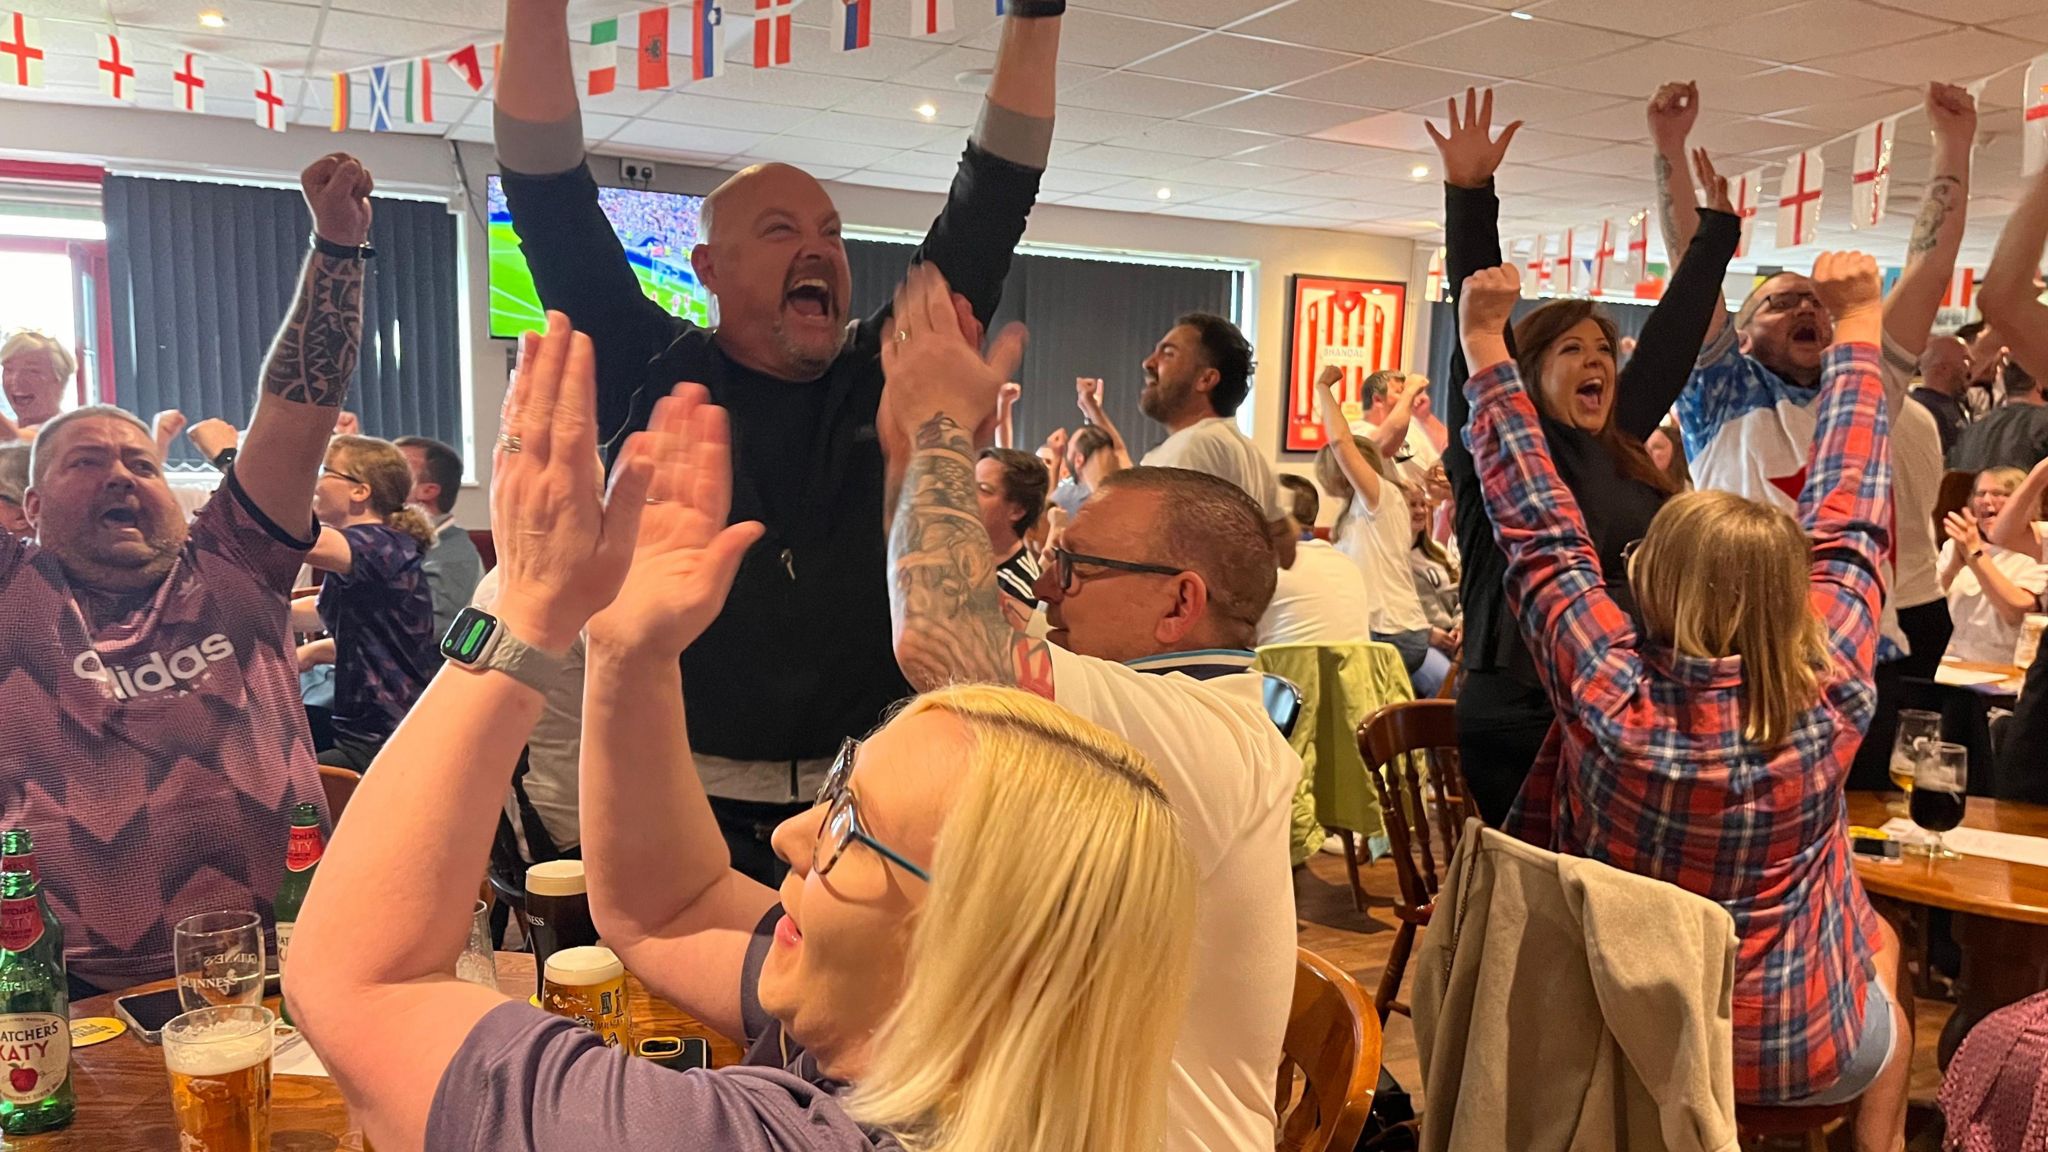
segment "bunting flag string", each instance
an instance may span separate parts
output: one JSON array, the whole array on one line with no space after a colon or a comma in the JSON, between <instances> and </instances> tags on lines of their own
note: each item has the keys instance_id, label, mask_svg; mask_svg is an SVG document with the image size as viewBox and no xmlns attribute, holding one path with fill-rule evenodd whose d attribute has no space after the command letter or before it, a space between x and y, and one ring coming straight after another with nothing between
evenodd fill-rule
<instances>
[{"instance_id":1,"label":"bunting flag string","mask_svg":"<svg viewBox=\"0 0 2048 1152\"><path fill-rule=\"evenodd\" d=\"M873 0L845 0L836 16L838 30L833 39L835 50L841 52L850 52L870 47L872 43L872 16Z\"/></svg>"},{"instance_id":2,"label":"bunting flag string","mask_svg":"<svg viewBox=\"0 0 2048 1152\"><path fill-rule=\"evenodd\" d=\"M0 12L0 87L15 87L37 89L43 87L43 63L45 56L39 21L18 11Z\"/></svg>"},{"instance_id":3,"label":"bunting flag string","mask_svg":"<svg viewBox=\"0 0 2048 1152\"><path fill-rule=\"evenodd\" d=\"M139 95L136 69L127 62L120 37L112 34L98 33L99 55L97 67L102 95L118 102L135 104Z\"/></svg>"},{"instance_id":4,"label":"bunting flag string","mask_svg":"<svg viewBox=\"0 0 2048 1152\"><path fill-rule=\"evenodd\" d=\"M253 70L254 76L253 93L257 102L254 123L268 131L280 133L285 132L287 115L284 111L285 99L278 90L275 75L271 70L258 67Z\"/></svg>"},{"instance_id":5,"label":"bunting flag string","mask_svg":"<svg viewBox=\"0 0 2048 1152\"><path fill-rule=\"evenodd\" d=\"M715 0L694 0L692 23L692 81L701 81L714 78L721 73L725 46L724 39L723 10Z\"/></svg>"}]
</instances>

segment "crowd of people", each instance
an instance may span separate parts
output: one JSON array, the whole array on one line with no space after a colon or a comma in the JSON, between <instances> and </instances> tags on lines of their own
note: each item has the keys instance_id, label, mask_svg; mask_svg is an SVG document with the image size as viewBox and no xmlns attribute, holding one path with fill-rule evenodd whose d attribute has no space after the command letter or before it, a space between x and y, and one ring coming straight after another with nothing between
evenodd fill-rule
<instances>
[{"instance_id":1,"label":"crowd of people","mask_svg":"<svg viewBox=\"0 0 2048 1152\"><path fill-rule=\"evenodd\" d=\"M74 997L165 977L177 918L214 907L269 908L292 807L324 804L318 765L363 773L294 930L289 977L294 1015L378 1146L667 1147L683 1132L732 1149L1268 1149L1297 948L1289 821L1304 767L1268 708L1261 647L1386 644L1419 695L1455 699L1465 791L1488 826L1711 900L1733 925L1732 1092L1740 1105L1848 1105L1857 1148L1900 1148L1914 1036L1899 933L1875 911L1850 864L1843 790L1881 786L1898 712L1929 690L1941 658L2006 666L2047 589L2048 317L2036 275L2048 234L2048 173L2035 177L2002 234L1970 327L1935 327L1965 229L1976 106L1961 88L1928 86L1933 163L1903 270L1887 294L1872 256L1843 252L1763 277L1732 312L1722 296L1742 225L1710 155L1687 148L1702 94L1670 83L1647 102L1668 283L1631 349L1599 303L1551 299L1513 321L1524 277L1502 258L1496 176L1518 132L1476 91L1435 124L1458 338L1438 418L1422 374L1375 372L1347 411L1333 366L1314 385L1327 444L1306 469L1277 469L1235 418L1253 390L1253 344L1226 317L1174 316L1138 369L1157 445L1135 458L1093 378L1076 382L1078 425L1014 447L1023 331L986 331L1051 152L1062 3L1012 4L983 111L946 202L892 302L856 318L839 214L820 183L786 164L744 170L706 199L693 270L719 304L715 331L670 315L643 295L591 177L559 0L511 0L494 108L505 205L550 318L523 340L492 448L491 568L454 515L465 463L437 439L366 437L344 405L360 342L373 176L339 152L303 172L314 228L294 305L268 353L249 425L62 402L77 365L61 343L23 332L0 348L0 668L11 738L0 750L0 816L35 830L51 904L66 927ZM686 1077L608 1049L592 1032L451 976L486 862L582 859L604 941L651 991L748 1047L746 1066ZM219 471L218 488L180 499L164 463L179 434ZM1992 779L2022 796L2044 775L2009 738ZM2048 687L2022 693L2012 732L2048 731ZM1974 475L1966 502L1944 505L1946 471ZM2009 1039L2041 1011L1988 1024Z\"/></svg>"}]
</instances>

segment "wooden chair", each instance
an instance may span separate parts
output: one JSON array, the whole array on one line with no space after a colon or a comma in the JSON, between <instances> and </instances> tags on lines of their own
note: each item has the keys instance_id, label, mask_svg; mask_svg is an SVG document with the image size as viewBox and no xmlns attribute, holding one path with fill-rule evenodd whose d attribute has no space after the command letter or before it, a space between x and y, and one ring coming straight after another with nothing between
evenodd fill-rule
<instances>
[{"instance_id":1,"label":"wooden chair","mask_svg":"<svg viewBox=\"0 0 2048 1152\"><path fill-rule=\"evenodd\" d=\"M1345 971L1307 949L1298 949L1295 987L1276 1088L1276 1113L1280 1120L1277 1152L1348 1152L1356 1146L1371 1109L1381 1067L1382 1037L1378 1018L1368 1011L1361 988Z\"/></svg>"},{"instance_id":2,"label":"wooden chair","mask_svg":"<svg viewBox=\"0 0 2048 1152\"><path fill-rule=\"evenodd\" d=\"M332 826L338 827L344 810L361 779L361 774L348 768L328 765L319 765L319 773Z\"/></svg>"},{"instance_id":3,"label":"wooden chair","mask_svg":"<svg viewBox=\"0 0 2048 1152\"><path fill-rule=\"evenodd\" d=\"M1759 1148L1791 1138L1798 1138L1805 1152L1828 1152L1828 1129L1845 1117L1849 1106L1843 1104L1809 1107L1773 1107L1737 1105L1738 1145L1744 1150Z\"/></svg>"},{"instance_id":4,"label":"wooden chair","mask_svg":"<svg viewBox=\"0 0 2048 1152\"><path fill-rule=\"evenodd\" d=\"M1368 719L1359 730L1359 748L1381 804L1399 888L1395 913L1400 925L1374 1000L1382 1024L1391 1010L1409 1014L1409 1007L1396 999L1418 929L1429 923L1440 881L1439 862L1447 868L1466 820L1478 815L1459 768L1454 702L1434 699L1393 704ZM1427 796L1422 783L1428 777Z\"/></svg>"}]
</instances>

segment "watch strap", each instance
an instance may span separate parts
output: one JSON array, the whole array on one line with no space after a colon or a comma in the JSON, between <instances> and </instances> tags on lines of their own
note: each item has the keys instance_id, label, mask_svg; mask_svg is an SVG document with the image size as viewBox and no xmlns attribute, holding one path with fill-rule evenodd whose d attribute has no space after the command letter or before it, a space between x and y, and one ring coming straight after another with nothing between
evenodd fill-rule
<instances>
[{"instance_id":1,"label":"watch strap","mask_svg":"<svg viewBox=\"0 0 2048 1152\"><path fill-rule=\"evenodd\" d=\"M1008 0L1006 10L1008 14L1027 19L1059 17L1063 15L1067 7L1066 0Z\"/></svg>"},{"instance_id":2,"label":"watch strap","mask_svg":"<svg viewBox=\"0 0 2048 1152\"><path fill-rule=\"evenodd\" d=\"M375 249L367 243L353 246L330 242L315 232L311 238L313 248L322 254L337 259L367 260L375 257L376 253Z\"/></svg>"},{"instance_id":3,"label":"watch strap","mask_svg":"<svg viewBox=\"0 0 2048 1152\"><path fill-rule=\"evenodd\" d=\"M566 664L566 654L551 653L531 645L519 638L498 618L473 607L464 610L450 630L450 639L443 642L442 652L453 662L477 671L494 670L502 672L525 685L543 693L558 684ZM490 622L489 635L472 659L462 660L457 634L483 621Z\"/></svg>"},{"instance_id":4,"label":"watch strap","mask_svg":"<svg viewBox=\"0 0 2048 1152\"><path fill-rule=\"evenodd\" d=\"M211 459L211 464L219 471L226 472L238 455L238 448L232 446L222 450Z\"/></svg>"}]
</instances>

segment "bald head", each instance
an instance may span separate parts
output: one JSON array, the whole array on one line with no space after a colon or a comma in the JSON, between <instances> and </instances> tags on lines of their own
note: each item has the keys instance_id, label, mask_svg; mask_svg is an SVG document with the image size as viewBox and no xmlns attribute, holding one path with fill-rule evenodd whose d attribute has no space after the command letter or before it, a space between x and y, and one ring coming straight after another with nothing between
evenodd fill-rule
<instances>
[{"instance_id":1,"label":"bald head","mask_svg":"<svg viewBox=\"0 0 2048 1152\"><path fill-rule=\"evenodd\" d=\"M1924 384L1931 389L1952 397L1960 396L1967 388L1969 374L1968 345L1957 336L1936 336L1931 338L1919 361L1919 365Z\"/></svg>"},{"instance_id":2,"label":"bald head","mask_svg":"<svg viewBox=\"0 0 2048 1152\"><path fill-rule=\"evenodd\" d=\"M825 188L809 174L785 164L763 164L736 173L706 199L702 212L704 241L691 253L692 265L702 283L719 301L719 322L716 337L722 349L744 366L778 379L804 383L822 376L838 355L846 337L851 285L838 212Z\"/></svg>"}]
</instances>

